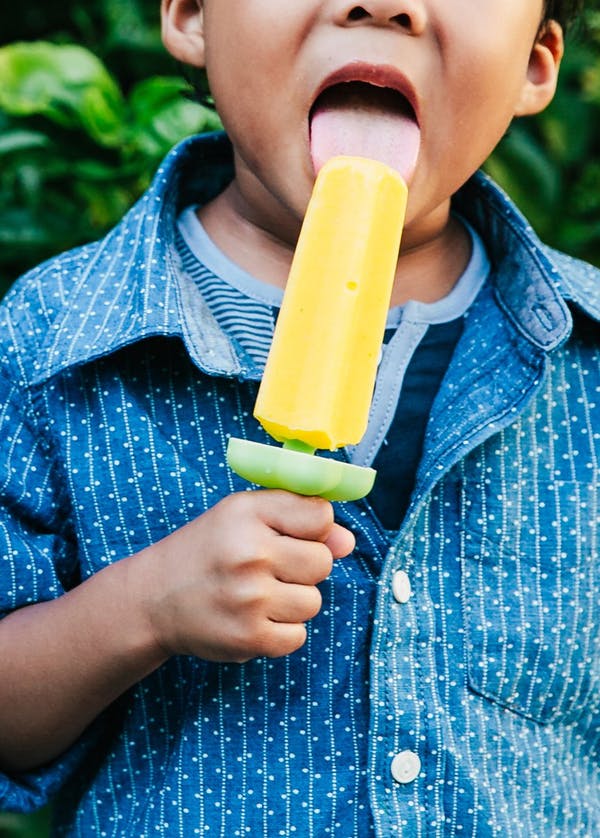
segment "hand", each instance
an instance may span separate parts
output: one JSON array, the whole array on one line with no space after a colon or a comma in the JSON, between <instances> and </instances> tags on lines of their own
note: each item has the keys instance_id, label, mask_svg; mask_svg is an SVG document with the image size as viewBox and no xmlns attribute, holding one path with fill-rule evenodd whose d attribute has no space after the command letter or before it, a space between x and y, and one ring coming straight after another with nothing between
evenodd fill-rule
<instances>
[{"instance_id":1,"label":"hand","mask_svg":"<svg viewBox=\"0 0 600 838\"><path fill-rule=\"evenodd\" d=\"M354 547L354 537L349 531L334 523L332 505L325 500L298 496L287 492L270 490L239 493L226 498L195 520L134 557L138 564L137 578L144 581L144 606L157 643L166 655L191 654L208 660L240 663L258 656L276 657L289 654L302 646L306 639L305 622L320 612L321 596L316 585L328 577L334 559L348 555Z\"/></svg>"}]
</instances>

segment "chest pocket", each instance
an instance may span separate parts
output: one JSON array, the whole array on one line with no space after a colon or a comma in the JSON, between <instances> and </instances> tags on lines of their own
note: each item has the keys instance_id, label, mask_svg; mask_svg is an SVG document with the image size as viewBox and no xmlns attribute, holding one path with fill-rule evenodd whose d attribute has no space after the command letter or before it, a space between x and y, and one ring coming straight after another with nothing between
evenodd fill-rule
<instances>
[{"instance_id":1,"label":"chest pocket","mask_svg":"<svg viewBox=\"0 0 600 838\"><path fill-rule=\"evenodd\" d=\"M467 510L463 554L463 598L465 614L469 685L472 690L520 714L542 723L575 718L600 701L600 582L598 476L584 485L559 481L542 486L528 482L514 488L509 499L488 496L477 512Z\"/></svg>"}]
</instances>

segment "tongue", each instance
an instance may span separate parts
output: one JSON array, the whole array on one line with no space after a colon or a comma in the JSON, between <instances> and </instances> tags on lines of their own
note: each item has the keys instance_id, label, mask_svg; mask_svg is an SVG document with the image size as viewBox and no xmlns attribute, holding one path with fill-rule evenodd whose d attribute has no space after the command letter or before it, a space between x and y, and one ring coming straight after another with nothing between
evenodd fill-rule
<instances>
[{"instance_id":1,"label":"tongue","mask_svg":"<svg viewBox=\"0 0 600 838\"><path fill-rule=\"evenodd\" d=\"M386 100L370 101L362 97L357 98L345 96L338 99L326 95L316 106L312 116L310 136L312 161L316 173L332 156L343 155L360 156L378 160L396 169L408 182L412 176L419 152L420 138L419 128L412 114L405 113L396 107L391 108Z\"/></svg>"}]
</instances>

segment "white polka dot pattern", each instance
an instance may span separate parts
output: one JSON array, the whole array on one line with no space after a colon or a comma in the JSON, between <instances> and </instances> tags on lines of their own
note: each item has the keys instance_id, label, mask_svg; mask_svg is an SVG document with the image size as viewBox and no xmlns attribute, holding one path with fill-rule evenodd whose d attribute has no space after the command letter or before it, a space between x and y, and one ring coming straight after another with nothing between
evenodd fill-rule
<instances>
[{"instance_id":1,"label":"white polka dot pattern","mask_svg":"<svg viewBox=\"0 0 600 838\"><path fill-rule=\"evenodd\" d=\"M19 778L0 775L0 807L31 809L60 788L58 836L338 836L587 836L600 834L600 679L599 550L600 364L598 272L544 251L490 182L477 178L472 219L490 249L494 282L479 295L432 412L413 501L402 530L390 541L365 502L338 505L337 518L357 534L357 550L336 564L323 589L323 609L309 625L307 645L289 658L223 665L176 657L123 697L71 751L41 771ZM193 140L173 153L146 196L107 240L55 260L19 281L0 310L0 612L54 597L106 565L164 536L244 484L224 464L228 435L263 438L251 415L256 385L179 267L173 245L176 186L182 167L201 158L214 167L227 157L220 139ZM560 280L563 294L587 306L589 316L568 308L554 285ZM513 291L526 283L540 318ZM502 261L508 242L524 256Z\"/></svg>"}]
</instances>

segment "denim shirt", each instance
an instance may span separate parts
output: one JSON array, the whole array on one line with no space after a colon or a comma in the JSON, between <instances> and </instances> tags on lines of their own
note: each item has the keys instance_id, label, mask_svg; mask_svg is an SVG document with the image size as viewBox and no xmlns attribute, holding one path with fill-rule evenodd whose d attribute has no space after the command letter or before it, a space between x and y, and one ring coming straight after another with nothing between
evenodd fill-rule
<instances>
[{"instance_id":1,"label":"denim shirt","mask_svg":"<svg viewBox=\"0 0 600 838\"><path fill-rule=\"evenodd\" d=\"M357 535L354 555L336 562L330 578L322 584L323 608L309 626L306 646L288 657L225 666L189 657L174 657L112 705L67 753L33 773L0 777L0 808L27 811L58 794L56 834L74 836L355 836L588 836L600 833L600 480L600 271L543 246L505 195L479 173L456 196L456 208L476 228L488 248L492 274L468 312L462 337L432 409L411 504L399 533L384 532L366 501L336 505L336 518ZM18 281L0 308L0 540L0 614L57 596L109 564L155 542L244 485L224 464L229 434L267 441L252 416L258 372L221 331L192 281L183 272L174 243L176 213L191 200L208 200L231 178L230 148L222 134L189 139L170 154L148 192L104 240L52 260Z\"/></svg>"}]
</instances>

